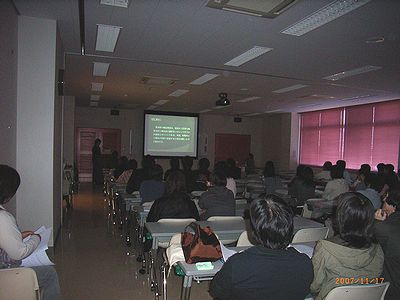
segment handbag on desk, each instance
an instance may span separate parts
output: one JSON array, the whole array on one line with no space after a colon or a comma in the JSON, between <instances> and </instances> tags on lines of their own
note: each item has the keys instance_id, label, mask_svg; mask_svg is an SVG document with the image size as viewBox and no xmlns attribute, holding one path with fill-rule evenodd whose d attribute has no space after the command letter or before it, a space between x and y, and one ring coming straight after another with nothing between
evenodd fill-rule
<instances>
[{"instance_id":1,"label":"handbag on desk","mask_svg":"<svg viewBox=\"0 0 400 300\"><path fill-rule=\"evenodd\" d=\"M221 249L219 241L217 237L209 226L203 228L195 222L193 222L187 226L184 231L181 235L181 240L182 248L186 263L192 264L197 262L216 261L222 257Z\"/></svg>"}]
</instances>

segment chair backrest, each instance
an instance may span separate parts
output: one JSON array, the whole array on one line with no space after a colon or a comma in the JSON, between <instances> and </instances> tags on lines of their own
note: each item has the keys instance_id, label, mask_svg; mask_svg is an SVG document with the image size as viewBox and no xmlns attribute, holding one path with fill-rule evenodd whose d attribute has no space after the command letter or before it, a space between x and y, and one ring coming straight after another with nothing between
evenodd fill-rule
<instances>
[{"instance_id":1,"label":"chair backrest","mask_svg":"<svg viewBox=\"0 0 400 300\"><path fill-rule=\"evenodd\" d=\"M185 218L181 219L177 218L165 218L163 219L159 219L158 222L163 223L185 223L190 224L191 222L195 222L197 221L193 218Z\"/></svg>"},{"instance_id":2,"label":"chair backrest","mask_svg":"<svg viewBox=\"0 0 400 300\"><path fill-rule=\"evenodd\" d=\"M254 245L249 241L247 231L243 231L239 237L238 241L237 242L237 247L241 247L252 246Z\"/></svg>"},{"instance_id":3,"label":"chair backrest","mask_svg":"<svg viewBox=\"0 0 400 300\"><path fill-rule=\"evenodd\" d=\"M329 229L326 227L323 227L319 228L309 228L301 229L297 231L293 238L292 243L300 243L315 242L326 238L328 234Z\"/></svg>"},{"instance_id":4,"label":"chair backrest","mask_svg":"<svg viewBox=\"0 0 400 300\"><path fill-rule=\"evenodd\" d=\"M326 297L325 300L338 300L336 299L345 300L384 300L385 295L389 286L389 282L379 284L363 285L355 285L343 286L337 287L331 290Z\"/></svg>"},{"instance_id":5,"label":"chair backrest","mask_svg":"<svg viewBox=\"0 0 400 300\"><path fill-rule=\"evenodd\" d=\"M207 221L224 221L237 220L242 219L243 221L243 217L239 216L212 216L208 218Z\"/></svg>"},{"instance_id":6,"label":"chair backrest","mask_svg":"<svg viewBox=\"0 0 400 300\"><path fill-rule=\"evenodd\" d=\"M18 300L22 299L27 300L40 300L39 287L35 271L30 268L12 268L8 269L0 269L0 299Z\"/></svg>"}]
</instances>

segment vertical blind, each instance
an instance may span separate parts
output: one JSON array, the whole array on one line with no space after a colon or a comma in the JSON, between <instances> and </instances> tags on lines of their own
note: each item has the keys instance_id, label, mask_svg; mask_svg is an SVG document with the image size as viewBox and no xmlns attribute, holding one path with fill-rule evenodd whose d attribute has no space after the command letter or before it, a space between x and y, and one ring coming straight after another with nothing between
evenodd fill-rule
<instances>
[{"instance_id":1,"label":"vertical blind","mask_svg":"<svg viewBox=\"0 0 400 300\"><path fill-rule=\"evenodd\" d=\"M304 113L301 114L300 135L300 163L309 165L320 166L326 161L330 161L334 163L341 158L347 162L347 167L351 169L358 169L362 163L369 163L374 169L379 162L394 164L397 169L399 158L400 136L400 100L384 102L370 104Z\"/></svg>"}]
</instances>

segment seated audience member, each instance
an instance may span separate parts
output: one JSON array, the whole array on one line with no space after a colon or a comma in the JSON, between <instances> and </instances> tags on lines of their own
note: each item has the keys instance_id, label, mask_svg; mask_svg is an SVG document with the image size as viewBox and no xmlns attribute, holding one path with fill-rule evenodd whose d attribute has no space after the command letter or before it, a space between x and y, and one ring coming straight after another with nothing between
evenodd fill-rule
<instances>
[{"instance_id":1,"label":"seated audience member","mask_svg":"<svg viewBox=\"0 0 400 300\"><path fill-rule=\"evenodd\" d=\"M314 279L311 285L311 292L317 295L315 300L324 299L331 289L339 286L340 278L373 278L380 277L383 267L384 258L382 249L379 244L374 243L373 230L374 209L370 201L361 194L352 192L348 192L339 196L335 222L337 230L336 235L330 239L317 242L312 259L314 270Z\"/></svg>"},{"instance_id":2,"label":"seated audience member","mask_svg":"<svg viewBox=\"0 0 400 300\"><path fill-rule=\"evenodd\" d=\"M207 219L211 216L235 216L235 202L233 192L226 188L226 183L227 183L225 174L220 171L216 171L211 174L211 186L208 191L204 192L200 197L198 204L201 209L205 210L200 216L203 220Z\"/></svg>"},{"instance_id":3,"label":"seated audience member","mask_svg":"<svg viewBox=\"0 0 400 300\"><path fill-rule=\"evenodd\" d=\"M232 158L228 158L226 161L228 171L228 175L234 179L240 179L241 177L241 168L237 167L236 165L236 161Z\"/></svg>"},{"instance_id":4,"label":"seated audience member","mask_svg":"<svg viewBox=\"0 0 400 300\"><path fill-rule=\"evenodd\" d=\"M171 158L170 161L170 169L167 170L164 175L164 180L165 182L170 174L171 173L179 170L180 172L180 163L178 158Z\"/></svg>"},{"instance_id":5,"label":"seated audience member","mask_svg":"<svg viewBox=\"0 0 400 300\"><path fill-rule=\"evenodd\" d=\"M367 184L365 182L366 177L368 177L371 173L371 168L369 164L362 164L358 172L357 178L352 185L352 190L358 191L363 190L367 188Z\"/></svg>"},{"instance_id":6,"label":"seated audience member","mask_svg":"<svg viewBox=\"0 0 400 300\"><path fill-rule=\"evenodd\" d=\"M380 198L380 193L383 187L383 186L380 182L377 174L370 173L365 179L364 181L366 185L366 189L358 191L358 192L362 194L370 200L375 210L380 209L382 205L381 196Z\"/></svg>"},{"instance_id":7,"label":"seated audience member","mask_svg":"<svg viewBox=\"0 0 400 300\"><path fill-rule=\"evenodd\" d=\"M246 158L245 167L245 171L246 175L253 174L257 173L256 172L256 170L254 156L252 153L249 153L249 155L247 159Z\"/></svg>"},{"instance_id":8,"label":"seated audience member","mask_svg":"<svg viewBox=\"0 0 400 300\"><path fill-rule=\"evenodd\" d=\"M349 187L347 183L343 178L343 169L340 167L336 166L332 166L331 170L331 174L332 180L328 182L326 186L323 194L322 197L327 200L332 200L341 194L349 191Z\"/></svg>"},{"instance_id":9,"label":"seated audience member","mask_svg":"<svg viewBox=\"0 0 400 300\"><path fill-rule=\"evenodd\" d=\"M265 164L264 173L263 171L264 179L265 191L266 195L273 194L277 189L281 189L283 186L280 177L276 175L274 165L272 161L267 161Z\"/></svg>"},{"instance_id":10,"label":"seated audience member","mask_svg":"<svg viewBox=\"0 0 400 300\"><path fill-rule=\"evenodd\" d=\"M211 172L208 170L210 165L210 161L206 158L201 158L198 163L198 167L199 167L197 170L193 171L193 174L195 181L193 189L194 190L202 191L207 190L207 183L209 180Z\"/></svg>"},{"instance_id":11,"label":"seated audience member","mask_svg":"<svg viewBox=\"0 0 400 300\"><path fill-rule=\"evenodd\" d=\"M183 172L186 178L187 192L191 192L194 190L195 182L195 175L193 169L192 171L193 162L193 158L188 156L184 156L186 157L183 157L181 161L182 161Z\"/></svg>"},{"instance_id":12,"label":"seated audience member","mask_svg":"<svg viewBox=\"0 0 400 300\"><path fill-rule=\"evenodd\" d=\"M150 179L145 180L141 183L139 191L140 192L141 202L143 203L147 202L151 202L159 198L164 194L165 190L165 185L163 181L162 182L163 174L163 170L161 166L157 164L151 169L150 174Z\"/></svg>"},{"instance_id":13,"label":"seated audience member","mask_svg":"<svg viewBox=\"0 0 400 300\"><path fill-rule=\"evenodd\" d=\"M30 231L26 231L20 232L15 219L2 205L6 203L14 196L20 184L20 177L16 170L6 165L0 165L0 268L8 268L19 267L21 264L21 260L29 256L38 246L41 239L40 235ZM36 266L38 267L30 267L35 271L38 281L43 300L55 300L60 299L60 290L57 273L53 266ZM24 241L24 239L30 235L30 239ZM18 290L18 284L14 287Z\"/></svg>"},{"instance_id":14,"label":"seated audience member","mask_svg":"<svg viewBox=\"0 0 400 300\"><path fill-rule=\"evenodd\" d=\"M396 300L400 299L400 219L400 185L391 190L383 205L383 208L376 211L375 216L375 222L374 226L376 238L383 250L384 254L384 263L382 276L386 282L390 282L389 288L385 296L385 300Z\"/></svg>"},{"instance_id":15,"label":"seated audience member","mask_svg":"<svg viewBox=\"0 0 400 300\"><path fill-rule=\"evenodd\" d=\"M351 177L349 173L346 169L346 162L343 160L339 160L336 162L336 166L337 166L343 170L343 177L347 184L350 186L352 185L352 181Z\"/></svg>"},{"instance_id":16,"label":"seated audience member","mask_svg":"<svg viewBox=\"0 0 400 300\"><path fill-rule=\"evenodd\" d=\"M315 184L313 180L313 172L311 168L300 164L297 168L295 178L289 183L288 188L288 194L294 198L296 198L296 202L294 206L304 205L307 199L315 198Z\"/></svg>"},{"instance_id":17,"label":"seated audience member","mask_svg":"<svg viewBox=\"0 0 400 300\"><path fill-rule=\"evenodd\" d=\"M160 219L167 218L193 218L199 221L199 214L197 208L195 204L190 197L186 192L186 185L184 173L179 171L174 171L176 172L171 172L167 179L166 184L166 193L162 197L157 199L153 204L147 217L147 222L156 222Z\"/></svg>"},{"instance_id":18,"label":"seated audience member","mask_svg":"<svg viewBox=\"0 0 400 300\"><path fill-rule=\"evenodd\" d=\"M218 171L222 173L226 176L226 180L227 180L226 186L228 190L232 191L232 192L235 198L236 197L237 191L236 183L234 179L231 176L228 169L227 164L225 161L220 161L216 163L214 167L214 171Z\"/></svg>"},{"instance_id":19,"label":"seated audience member","mask_svg":"<svg viewBox=\"0 0 400 300\"><path fill-rule=\"evenodd\" d=\"M391 164L386 164L385 167L384 171L385 177L385 183L388 185L389 189L389 190L394 188L399 182L399 180L395 172L394 171L394 166Z\"/></svg>"},{"instance_id":20,"label":"seated audience member","mask_svg":"<svg viewBox=\"0 0 400 300\"><path fill-rule=\"evenodd\" d=\"M128 158L125 156L120 156L118 164L114 171L113 176L114 174L114 178L119 178L119 177L127 167L128 163Z\"/></svg>"},{"instance_id":21,"label":"seated audience member","mask_svg":"<svg viewBox=\"0 0 400 300\"><path fill-rule=\"evenodd\" d=\"M287 248L293 237L293 216L291 208L284 203L281 199L273 195L269 195L266 199L257 199L252 202L250 208L250 223L252 240L257 241L256 245L232 256L224 264L220 271L216 274L211 282L209 293L216 299L280 299L285 300L304 299L309 292L309 288L313 277L312 263L307 255L299 253L293 248Z\"/></svg>"},{"instance_id":22,"label":"seated audience member","mask_svg":"<svg viewBox=\"0 0 400 300\"><path fill-rule=\"evenodd\" d=\"M126 184L128 183L129 179L134 171L137 169L137 161L133 159L128 161L126 168L116 181L117 183Z\"/></svg>"},{"instance_id":23,"label":"seated audience member","mask_svg":"<svg viewBox=\"0 0 400 300\"><path fill-rule=\"evenodd\" d=\"M330 172L331 166L332 168L332 163L329 161L327 161L323 164L322 171L315 175L314 178L317 181L327 181L331 180Z\"/></svg>"},{"instance_id":24,"label":"seated audience member","mask_svg":"<svg viewBox=\"0 0 400 300\"><path fill-rule=\"evenodd\" d=\"M140 186L143 181L151 178L150 174L155 164L154 160L153 159L150 155L146 155L143 159L141 165L142 163L142 168L135 170L132 174L128 181L126 188L126 192L129 194L133 193L135 191L139 191Z\"/></svg>"}]
</instances>

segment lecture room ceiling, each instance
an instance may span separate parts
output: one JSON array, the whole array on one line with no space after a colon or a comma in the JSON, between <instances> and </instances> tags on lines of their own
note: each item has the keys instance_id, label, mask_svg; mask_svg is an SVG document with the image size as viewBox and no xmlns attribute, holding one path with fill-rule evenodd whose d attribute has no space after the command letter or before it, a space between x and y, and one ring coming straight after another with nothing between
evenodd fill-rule
<instances>
[{"instance_id":1,"label":"lecture room ceiling","mask_svg":"<svg viewBox=\"0 0 400 300\"><path fill-rule=\"evenodd\" d=\"M97 107L165 110L248 116L260 116L267 113L298 112L387 100L400 98L400 1L396 0L299 0L275 18L267 18L207 7L209 0L129 0L127 8L101 4L99 0L84 0L85 55L81 55L79 12L79 0L13 0L20 15L56 19L65 53L65 94L76 96L76 105L81 106L97 105ZM291 26L319 11L326 14L326 10L333 1L345 6L354 1L359 7L315 29L301 35L294 35ZM113 27L98 27L98 24L120 27L117 41L113 52L96 50L97 33ZM263 54L239 66L229 65L229 61L250 49ZM231 102L230 106L219 108L214 106L220 92L226 92ZM108 64L96 64L96 71L107 71L107 76L93 76L94 62ZM200 84L196 80L206 74L211 74L207 82ZM248 3L260 2L260 0L248 0ZM262 2L276 2L276 0L266 0ZM107 0L121 2L126 0Z\"/></svg>"}]
</instances>

